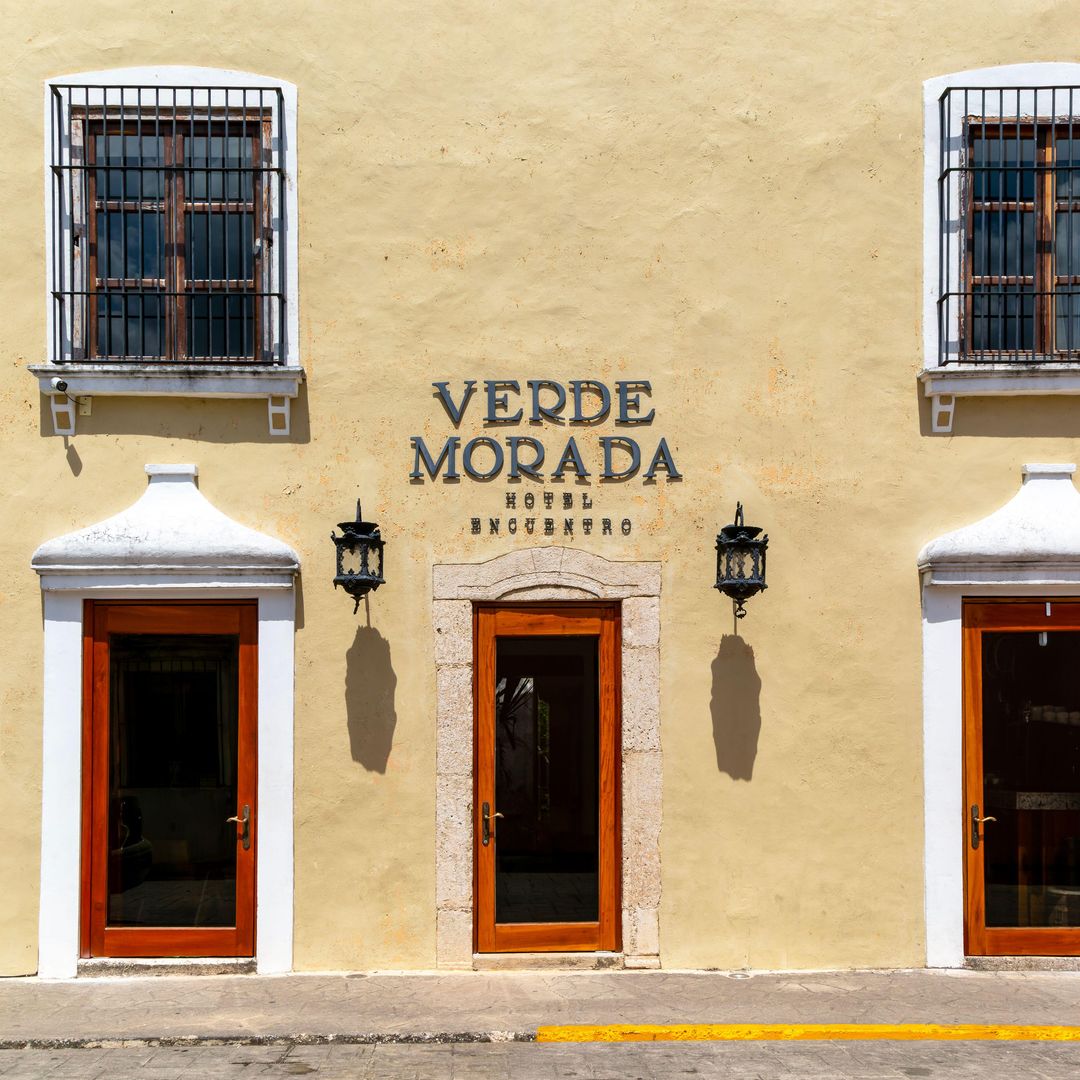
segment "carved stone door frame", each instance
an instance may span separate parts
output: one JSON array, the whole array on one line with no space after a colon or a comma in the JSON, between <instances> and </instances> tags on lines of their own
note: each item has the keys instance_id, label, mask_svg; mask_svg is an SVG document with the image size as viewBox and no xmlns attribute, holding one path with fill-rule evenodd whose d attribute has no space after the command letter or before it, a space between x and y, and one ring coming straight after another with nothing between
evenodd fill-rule
<instances>
[{"instance_id":1,"label":"carved stone door frame","mask_svg":"<svg viewBox=\"0 0 1080 1080\"><path fill-rule=\"evenodd\" d=\"M433 622L436 669L436 931L437 967L444 969L470 969L473 965L473 794L474 786L473 707L473 604L479 602L528 602L619 601L622 621L621 663L622 697L621 767L622 960L626 967L659 968L660 836L662 805L659 670L661 564L611 561L587 552L561 547L545 547L515 551L480 564L436 565L433 569Z\"/></svg>"}]
</instances>

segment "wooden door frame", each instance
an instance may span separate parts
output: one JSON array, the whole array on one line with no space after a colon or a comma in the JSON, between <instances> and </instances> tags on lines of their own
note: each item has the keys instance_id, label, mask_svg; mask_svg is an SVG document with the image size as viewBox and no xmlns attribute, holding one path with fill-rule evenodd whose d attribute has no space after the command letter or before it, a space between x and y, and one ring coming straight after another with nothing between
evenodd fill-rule
<instances>
[{"instance_id":1,"label":"wooden door frame","mask_svg":"<svg viewBox=\"0 0 1080 1080\"><path fill-rule=\"evenodd\" d=\"M618 951L621 947L621 621L619 603L572 602L568 603L541 603L473 604L474 682L474 803L474 950L478 952L573 951ZM598 636L599 784L598 921L585 923L542 923L496 924L494 906L494 844L485 848L481 842L481 805L486 800L497 811L494 795L494 692L496 636L533 636L579 635Z\"/></svg>"},{"instance_id":2,"label":"wooden door frame","mask_svg":"<svg viewBox=\"0 0 1080 1080\"><path fill-rule=\"evenodd\" d=\"M257 839L258 601L157 602L85 600L83 627L83 696L80 957L254 956ZM246 851L237 843L236 920L235 927L107 927L109 716L109 633L218 634L238 637L238 699L237 814L245 802L251 807L250 848Z\"/></svg>"},{"instance_id":3,"label":"wooden door frame","mask_svg":"<svg viewBox=\"0 0 1080 1080\"><path fill-rule=\"evenodd\" d=\"M1080 630L1080 599L1050 596L1011 598L964 598L962 608L963 690L963 817L964 873L964 949L967 956L1069 956L1080 955L1080 928L1034 927L985 927L984 842L975 850L971 842L971 807L977 804L985 815L982 750L982 632L989 631ZM1051 604L1051 614L1046 616L1046 605Z\"/></svg>"}]
</instances>

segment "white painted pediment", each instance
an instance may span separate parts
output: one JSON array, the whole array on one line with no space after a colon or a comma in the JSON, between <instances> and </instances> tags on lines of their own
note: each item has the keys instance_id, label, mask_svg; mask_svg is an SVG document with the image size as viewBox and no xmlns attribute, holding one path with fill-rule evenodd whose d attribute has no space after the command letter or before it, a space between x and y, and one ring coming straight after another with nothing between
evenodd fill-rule
<instances>
[{"instance_id":1,"label":"white painted pediment","mask_svg":"<svg viewBox=\"0 0 1080 1080\"><path fill-rule=\"evenodd\" d=\"M120 576L219 575L253 574L291 580L300 567L298 554L285 543L242 525L215 508L196 487L196 465L151 465L145 467L150 480L144 493L131 507L99 523L44 542L32 556L32 567L44 578L67 574Z\"/></svg>"},{"instance_id":2,"label":"white painted pediment","mask_svg":"<svg viewBox=\"0 0 1080 1080\"><path fill-rule=\"evenodd\" d=\"M981 520L932 540L920 552L918 564L927 585L1003 585L1080 584L1080 495L1073 482L1075 464L1027 464L1022 469L1023 483L1018 493L1003 507Z\"/></svg>"}]
</instances>

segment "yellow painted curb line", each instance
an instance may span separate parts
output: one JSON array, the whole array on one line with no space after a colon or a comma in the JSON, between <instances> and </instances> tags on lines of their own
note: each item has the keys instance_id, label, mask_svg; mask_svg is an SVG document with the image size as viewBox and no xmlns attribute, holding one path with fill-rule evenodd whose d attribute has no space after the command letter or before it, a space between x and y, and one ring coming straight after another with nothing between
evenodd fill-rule
<instances>
[{"instance_id":1,"label":"yellow painted curb line","mask_svg":"<svg viewBox=\"0 0 1080 1080\"><path fill-rule=\"evenodd\" d=\"M807 1024L801 1025L757 1024L615 1025L555 1025L538 1027L536 1042L708 1041L761 1041L770 1040L793 1041L830 1040L951 1041L1080 1041L1080 1026L1005 1025L873 1024Z\"/></svg>"}]
</instances>

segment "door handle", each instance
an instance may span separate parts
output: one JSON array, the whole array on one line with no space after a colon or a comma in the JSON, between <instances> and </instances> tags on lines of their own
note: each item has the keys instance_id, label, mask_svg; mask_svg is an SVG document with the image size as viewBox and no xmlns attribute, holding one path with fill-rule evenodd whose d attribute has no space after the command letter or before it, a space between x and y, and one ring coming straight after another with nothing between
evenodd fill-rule
<instances>
[{"instance_id":1,"label":"door handle","mask_svg":"<svg viewBox=\"0 0 1080 1080\"><path fill-rule=\"evenodd\" d=\"M490 805L487 801L482 804L482 811L481 816L482 822L482 846L488 846L491 838L491 820L505 817L501 812L491 813Z\"/></svg>"},{"instance_id":2,"label":"door handle","mask_svg":"<svg viewBox=\"0 0 1080 1080\"><path fill-rule=\"evenodd\" d=\"M971 846L973 850L977 850L985 836L980 831L980 825L986 822L995 822L998 820L993 816L979 816L979 804L973 804L970 811L971 817Z\"/></svg>"},{"instance_id":3,"label":"door handle","mask_svg":"<svg viewBox=\"0 0 1080 1080\"><path fill-rule=\"evenodd\" d=\"M241 816L233 816L226 819L226 823L236 823L242 825L242 830L239 838L244 850L250 850L250 805L244 804Z\"/></svg>"}]
</instances>

